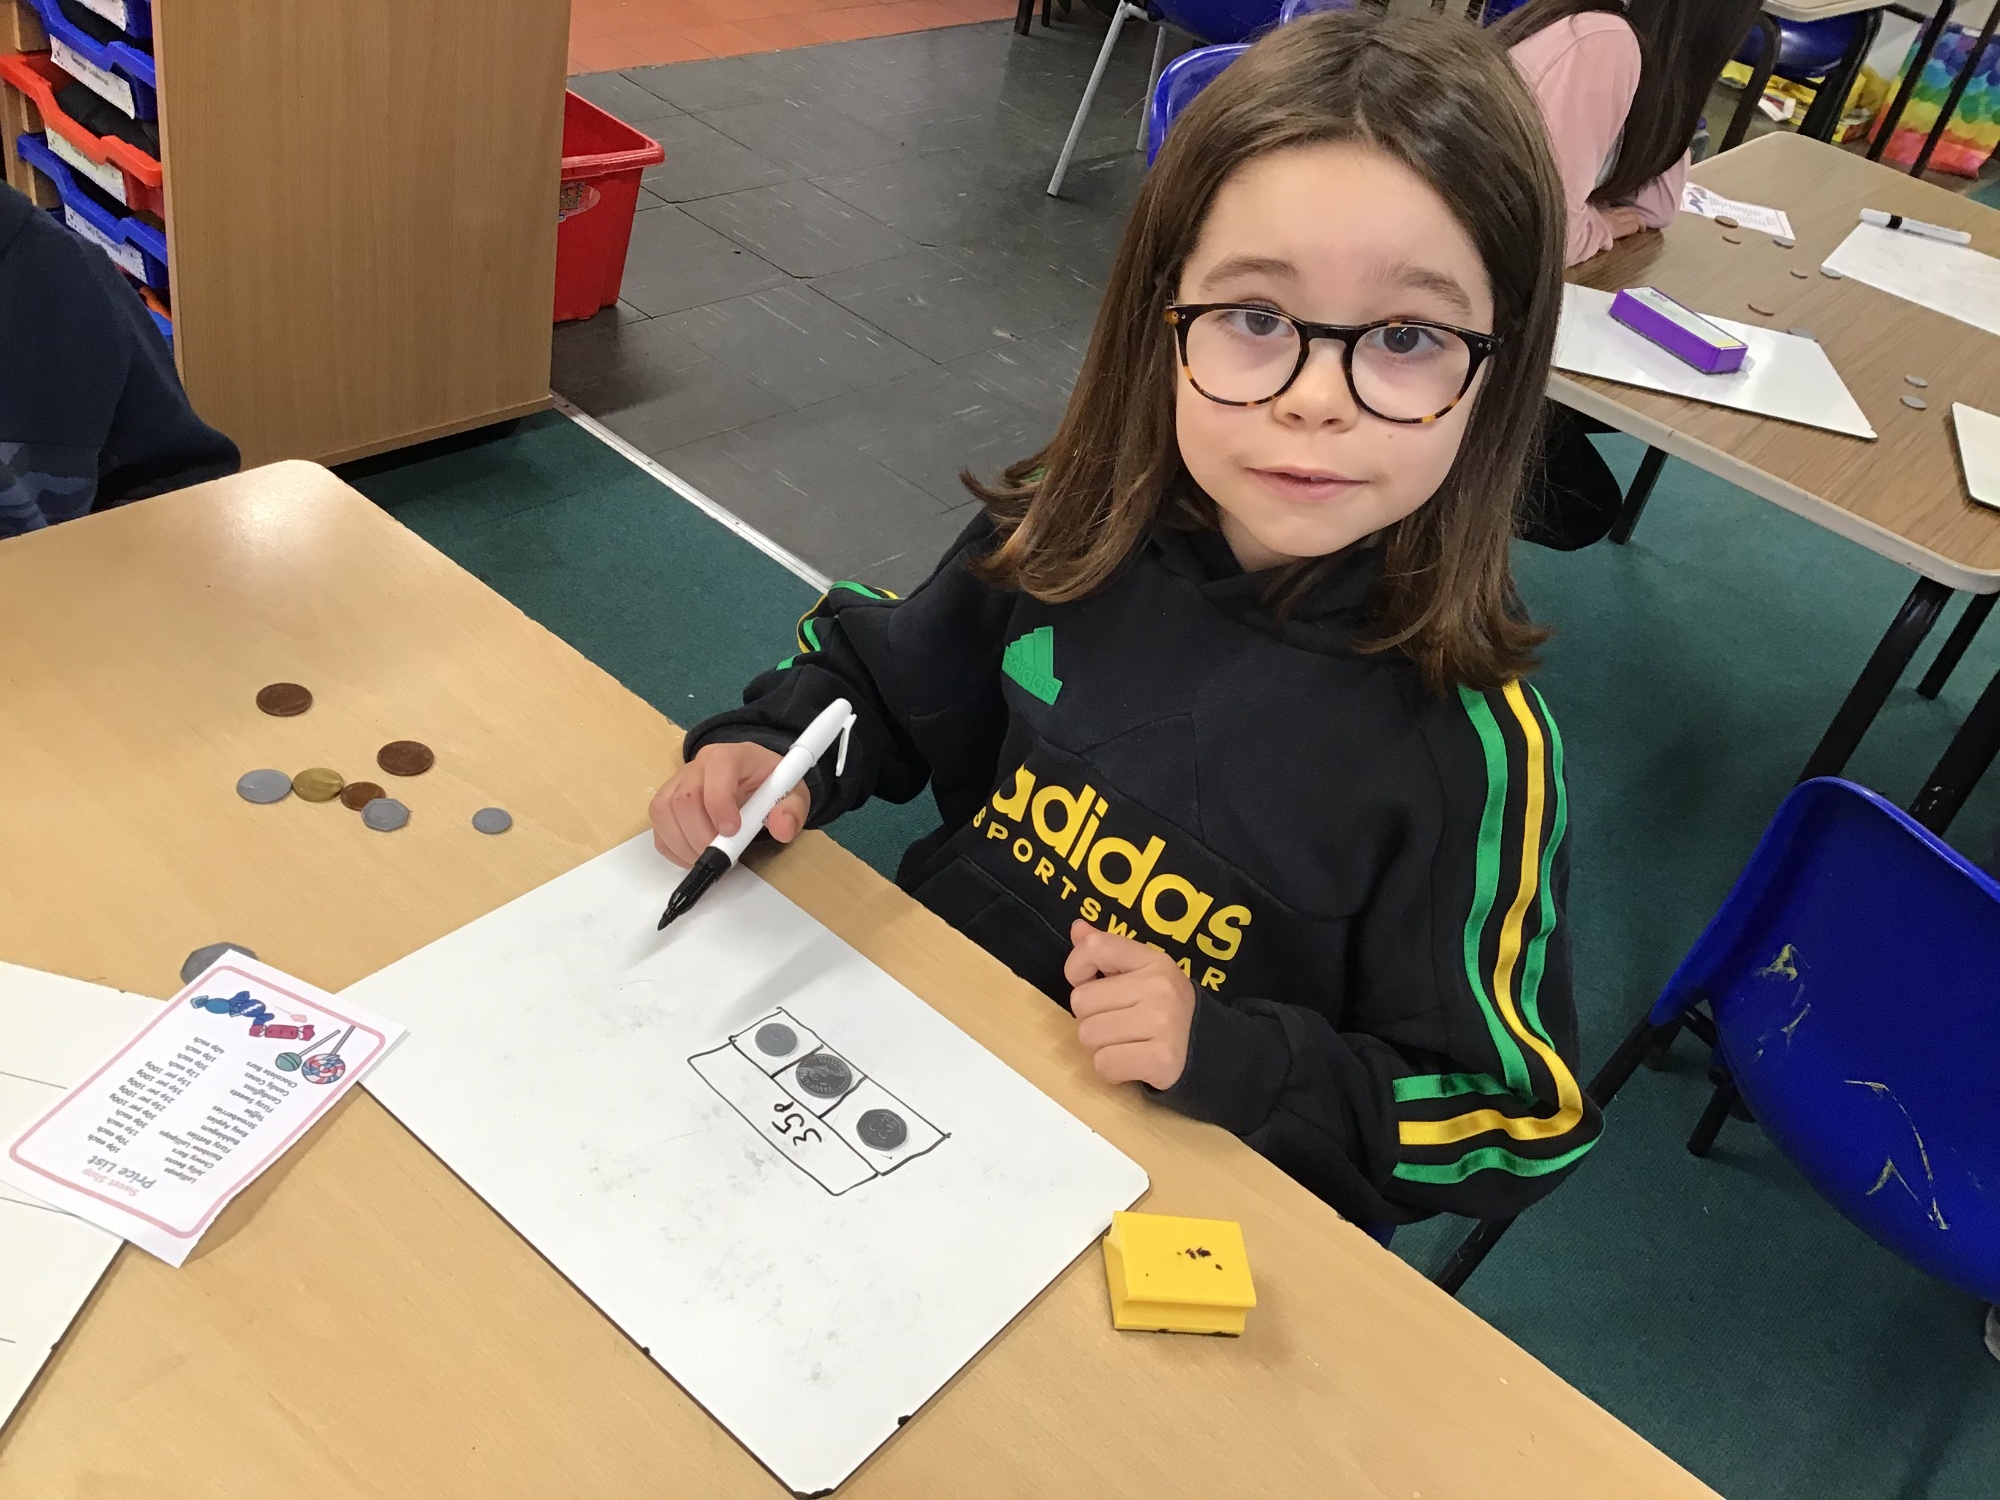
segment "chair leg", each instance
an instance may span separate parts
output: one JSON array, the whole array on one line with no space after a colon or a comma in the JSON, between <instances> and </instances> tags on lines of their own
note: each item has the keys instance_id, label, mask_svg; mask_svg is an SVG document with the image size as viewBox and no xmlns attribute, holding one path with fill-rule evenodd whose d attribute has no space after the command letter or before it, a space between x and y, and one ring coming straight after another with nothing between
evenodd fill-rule
<instances>
[{"instance_id":1,"label":"chair leg","mask_svg":"<svg viewBox=\"0 0 2000 1500\"><path fill-rule=\"evenodd\" d=\"M1956 625L1917 688L1918 695L1926 699L1936 698L1991 612L2000 594L1983 594L1971 598Z\"/></svg>"},{"instance_id":2,"label":"chair leg","mask_svg":"<svg viewBox=\"0 0 2000 1500\"><path fill-rule=\"evenodd\" d=\"M1138 136L1135 149L1143 152L1147 148L1152 103L1164 65L1164 54L1167 41L1167 25L1163 21L1155 26L1155 37L1148 86L1142 99L1139 117Z\"/></svg>"},{"instance_id":3,"label":"chair leg","mask_svg":"<svg viewBox=\"0 0 2000 1500\"><path fill-rule=\"evenodd\" d=\"M1724 1081L1716 1087L1687 1144L1688 1151L1699 1158L1708 1156L1724 1122L1731 1114L1739 1098L1738 1092L1733 1082Z\"/></svg>"},{"instance_id":4,"label":"chair leg","mask_svg":"<svg viewBox=\"0 0 2000 1500\"><path fill-rule=\"evenodd\" d=\"M1035 0L1018 0L1014 28L1015 34L1030 35L1035 7Z\"/></svg>"},{"instance_id":5,"label":"chair leg","mask_svg":"<svg viewBox=\"0 0 2000 1500\"><path fill-rule=\"evenodd\" d=\"M1456 1247L1433 1278L1433 1283L1455 1298L1471 1274L1511 1227L1516 1219L1510 1218L1480 1221Z\"/></svg>"},{"instance_id":6,"label":"chair leg","mask_svg":"<svg viewBox=\"0 0 2000 1500\"><path fill-rule=\"evenodd\" d=\"M1763 37L1762 50L1737 108L1718 148L1718 153L1740 145L1777 62L1781 39L1776 23L1769 15L1759 12L1751 30L1761 30Z\"/></svg>"},{"instance_id":7,"label":"chair leg","mask_svg":"<svg viewBox=\"0 0 2000 1500\"><path fill-rule=\"evenodd\" d=\"M1064 177L1123 25L1129 19L1146 20L1146 13L1136 6L1122 0L1113 16L1046 192L1051 197L1059 196Z\"/></svg>"},{"instance_id":8,"label":"chair leg","mask_svg":"<svg viewBox=\"0 0 2000 1500\"><path fill-rule=\"evenodd\" d=\"M1799 134L1830 143L1838 130L1847 98L1879 30L1881 12L1873 11L1865 16L1846 52L1820 81L1816 89L1814 102L1799 126Z\"/></svg>"},{"instance_id":9,"label":"chair leg","mask_svg":"<svg viewBox=\"0 0 2000 1500\"><path fill-rule=\"evenodd\" d=\"M1667 456L1664 450L1649 446L1608 534L1610 540L1619 546L1628 543L1648 501Z\"/></svg>"},{"instance_id":10,"label":"chair leg","mask_svg":"<svg viewBox=\"0 0 2000 1500\"><path fill-rule=\"evenodd\" d=\"M1051 0L1041 0L1040 15L1041 25L1047 29L1051 24L1052 19Z\"/></svg>"}]
</instances>

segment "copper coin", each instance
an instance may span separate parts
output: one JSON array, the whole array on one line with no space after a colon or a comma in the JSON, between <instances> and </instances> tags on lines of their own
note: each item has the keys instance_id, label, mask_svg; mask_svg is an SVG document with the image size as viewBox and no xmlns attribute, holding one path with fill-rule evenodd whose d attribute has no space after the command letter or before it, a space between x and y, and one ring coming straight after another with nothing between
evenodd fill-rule
<instances>
[{"instance_id":1,"label":"copper coin","mask_svg":"<svg viewBox=\"0 0 2000 1500\"><path fill-rule=\"evenodd\" d=\"M1749 310L1761 316L1769 316L1773 315L1773 309L1755 302L1748 303Z\"/></svg>"},{"instance_id":2,"label":"copper coin","mask_svg":"<svg viewBox=\"0 0 2000 1500\"><path fill-rule=\"evenodd\" d=\"M1722 238L1726 243L1735 244L1740 244L1741 240L1739 236L1725 233Z\"/></svg>"},{"instance_id":3,"label":"copper coin","mask_svg":"<svg viewBox=\"0 0 2000 1500\"><path fill-rule=\"evenodd\" d=\"M297 773L293 778L293 793L308 802L319 803L330 801L340 794L345 785L344 779L338 772L322 767L312 767Z\"/></svg>"},{"instance_id":4,"label":"copper coin","mask_svg":"<svg viewBox=\"0 0 2000 1500\"><path fill-rule=\"evenodd\" d=\"M1734 229L1739 227L1739 222L1731 216L1717 215L1714 222L1724 229Z\"/></svg>"},{"instance_id":5,"label":"copper coin","mask_svg":"<svg viewBox=\"0 0 2000 1500\"><path fill-rule=\"evenodd\" d=\"M1810 273L1801 269L1793 268L1790 272L1791 276L1798 279L1809 279Z\"/></svg>"},{"instance_id":6,"label":"copper coin","mask_svg":"<svg viewBox=\"0 0 2000 1500\"><path fill-rule=\"evenodd\" d=\"M281 682L267 685L256 694L256 706L268 715L286 717L302 714L313 705L313 696L307 688L296 683Z\"/></svg>"},{"instance_id":7,"label":"copper coin","mask_svg":"<svg viewBox=\"0 0 2000 1500\"><path fill-rule=\"evenodd\" d=\"M376 759L379 767L392 775L407 777L423 774L433 766L436 757L429 747L417 741L396 741L385 745L379 750Z\"/></svg>"},{"instance_id":8,"label":"copper coin","mask_svg":"<svg viewBox=\"0 0 2000 1500\"><path fill-rule=\"evenodd\" d=\"M365 782L349 783L340 790L339 797L344 806L351 810L360 811L371 801L386 795L383 787L377 784Z\"/></svg>"}]
</instances>

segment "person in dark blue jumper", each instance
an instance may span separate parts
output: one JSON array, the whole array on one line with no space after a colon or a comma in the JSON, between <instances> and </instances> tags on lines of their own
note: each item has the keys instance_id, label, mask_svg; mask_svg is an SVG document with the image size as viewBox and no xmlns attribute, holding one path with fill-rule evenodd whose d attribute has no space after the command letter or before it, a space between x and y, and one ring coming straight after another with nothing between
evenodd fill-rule
<instances>
[{"instance_id":1,"label":"person in dark blue jumper","mask_svg":"<svg viewBox=\"0 0 2000 1500\"><path fill-rule=\"evenodd\" d=\"M106 508L236 472L241 462L236 444L196 416L178 379L170 350L137 294L103 252L68 231L16 190L0 183L0 538L10 537Z\"/></svg>"}]
</instances>

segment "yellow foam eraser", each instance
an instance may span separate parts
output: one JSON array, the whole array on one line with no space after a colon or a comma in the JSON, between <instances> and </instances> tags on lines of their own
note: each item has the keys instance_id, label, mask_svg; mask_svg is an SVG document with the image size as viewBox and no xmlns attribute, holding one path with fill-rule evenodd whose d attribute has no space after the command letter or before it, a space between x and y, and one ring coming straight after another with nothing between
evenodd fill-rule
<instances>
[{"instance_id":1,"label":"yellow foam eraser","mask_svg":"<svg viewBox=\"0 0 2000 1500\"><path fill-rule=\"evenodd\" d=\"M1102 1243L1115 1328L1122 1330L1240 1335L1256 1299L1240 1225L1236 1222L1122 1212L1113 1213L1113 1225Z\"/></svg>"}]
</instances>

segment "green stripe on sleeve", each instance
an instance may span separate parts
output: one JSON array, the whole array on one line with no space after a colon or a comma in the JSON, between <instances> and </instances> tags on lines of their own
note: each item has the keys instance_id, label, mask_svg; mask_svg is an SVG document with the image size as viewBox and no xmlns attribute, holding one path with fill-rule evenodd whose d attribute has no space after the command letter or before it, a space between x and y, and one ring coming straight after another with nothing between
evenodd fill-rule
<instances>
[{"instance_id":1,"label":"green stripe on sleeve","mask_svg":"<svg viewBox=\"0 0 2000 1500\"><path fill-rule=\"evenodd\" d=\"M1483 1073L1456 1073L1440 1075L1411 1075L1393 1080L1392 1091L1395 1101L1401 1103L1440 1099L1472 1094L1514 1097L1505 1082Z\"/></svg>"},{"instance_id":2,"label":"green stripe on sleeve","mask_svg":"<svg viewBox=\"0 0 2000 1500\"><path fill-rule=\"evenodd\" d=\"M1441 1185L1457 1184L1477 1171L1492 1169L1506 1171L1521 1177L1535 1177L1559 1171L1576 1161L1597 1144L1595 1138L1562 1154L1548 1158L1528 1158L1500 1146L1482 1147L1466 1153L1455 1162L1434 1164L1398 1162L1391 1173L1394 1177L1408 1181Z\"/></svg>"},{"instance_id":3,"label":"green stripe on sleeve","mask_svg":"<svg viewBox=\"0 0 2000 1500\"><path fill-rule=\"evenodd\" d=\"M1528 943L1523 965L1519 1006L1524 1022L1545 1042L1553 1044L1538 1015L1538 990L1544 967L1546 946L1557 922L1553 869L1555 853L1566 831L1567 813L1562 740L1554 718L1538 691L1526 685L1546 734L1549 778L1555 792L1553 817L1542 852L1539 880L1540 888L1540 918L1537 933Z\"/></svg>"},{"instance_id":4,"label":"green stripe on sleeve","mask_svg":"<svg viewBox=\"0 0 2000 1500\"><path fill-rule=\"evenodd\" d=\"M1481 955L1482 937L1496 898L1500 880L1504 822L1508 793L1508 751L1502 732L1484 695L1461 686L1460 699L1481 742L1487 776L1487 789L1477 846L1474 899L1464 927L1463 946L1468 985L1480 1006L1510 1091L1530 1098L1533 1086L1522 1050L1499 1014L1485 982Z\"/></svg>"}]
</instances>

